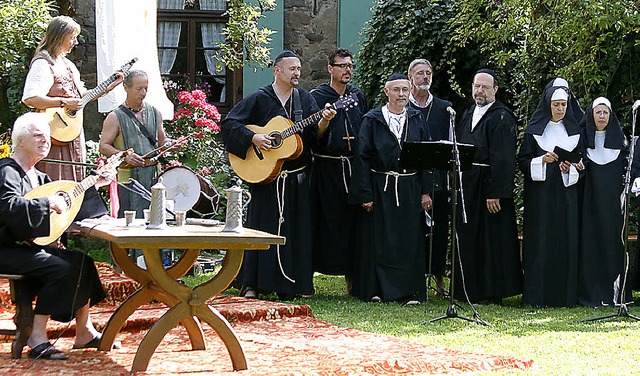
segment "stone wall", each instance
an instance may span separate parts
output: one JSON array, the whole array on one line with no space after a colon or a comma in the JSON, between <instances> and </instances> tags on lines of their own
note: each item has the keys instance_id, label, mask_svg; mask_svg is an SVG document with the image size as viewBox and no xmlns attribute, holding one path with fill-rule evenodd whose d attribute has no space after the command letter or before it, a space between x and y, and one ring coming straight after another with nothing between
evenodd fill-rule
<instances>
[{"instance_id":1,"label":"stone wall","mask_svg":"<svg viewBox=\"0 0 640 376\"><path fill-rule=\"evenodd\" d=\"M337 46L337 30L338 0L284 0L284 21L285 25L284 36L284 46L300 55L302 60L302 69L301 86L306 89L311 89L322 83L327 82L329 78L326 59L328 52Z\"/></svg>"},{"instance_id":2,"label":"stone wall","mask_svg":"<svg viewBox=\"0 0 640 376\"><path fill-rule=\"evenodd\" d=\"M95 13L95 0L78 0L70 2L70 9L65 13L72 17L80 24L82 29L78 44L69 57L77 66L81 74L81 77L88 89L94 88L97 84L97 65L96 42ZM84 119L85 135L88 140L98 141L100 133L102 129L102 124L105 116L99 113L97 109L97 101L93 101L86 106L83 113Z\"/></svg>"}]
</instances>

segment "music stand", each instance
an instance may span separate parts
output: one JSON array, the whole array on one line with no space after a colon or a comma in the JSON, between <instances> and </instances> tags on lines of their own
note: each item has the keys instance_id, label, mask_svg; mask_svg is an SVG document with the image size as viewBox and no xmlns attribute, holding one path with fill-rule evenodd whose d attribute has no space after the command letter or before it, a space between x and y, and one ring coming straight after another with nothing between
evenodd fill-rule
<instances>
[{"instance_id":1,"label":"music stand","mask_svg":"<svg viewBox=\"0 0 640 376\"><path fill-rule=\"evenodd\" d=\"M477 147L469 144L456 143L444 141L410 142L403 143L399 165L404 168L423 169L432 169L452 171L456 175L452 181L452 204L451 257L452 267L450 281L449 304L445 315L429 320L421 322L420 324L432 323L447 318L459 318L471 322L488 326L485 322L479 319L466 317L458 314L454 299L455 283L455 269L457 242L456 223L457 201L458 192L457 184L461 171L470 169L473 163L473 159Z\"/></svg>"}]
</instances>

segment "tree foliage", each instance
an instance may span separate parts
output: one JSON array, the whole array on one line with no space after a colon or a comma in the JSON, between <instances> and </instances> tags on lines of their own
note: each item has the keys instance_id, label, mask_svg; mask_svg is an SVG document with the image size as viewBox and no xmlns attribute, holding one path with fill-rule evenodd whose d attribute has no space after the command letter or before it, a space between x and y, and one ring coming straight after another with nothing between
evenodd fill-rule
<instances>
[{"instance_id":1,"label":"tree foliage","mask_svg":"<svg viewBox=\"0 0 640 376\"><path fill-rule=\"evenodd\" d=\"M276 6L276 0L257 0L257 5L253 5L248 3L243 0L228 0L228 8L227 13L229 17L229 21L223 31L226 38L220 47L219 61L232 70L242 68L246 63L251 62L261 66L267 66L270 62L270 51L267 46L271 39L270 36L275 32L267 28L259 27L258 22L262 18L265 11L272 11Z\"/></svg>"},{"instance_id":2,"label":"tree foliage","mask_svg":"<svg viewBox=\"0 0 640 376\"><path fill-rule=\"evenodd\" d=\"M0 51L0 108L6 109L0 112L0 121L5 129L9 123L15 119L9 114L15 114L19 112L24 112L24 108L20 109L22 89L30 60L37 45L44 35L48 23L51 18L50 13L53 9L53 2L48 0L3 0L0 4Z\"/></svg>"},{"instance_id":3,"label":"tree foliage","mask_svg":"<svg viewBox=\"0 0 640 376\"><path fill-rule=\"evenodd\" d=\"M451 21L454 36L452 42L462 49L472 45L480 47L479 52L487 56L490 63L503 72L507 85L514 97L514 108L523 120L535 109L545 84L556 76L566 78L583 107L587 107L592 100L599 96L606 96L611 100L615 111L625 119L634 96L639 93L640 66L638 62L640 23L640 14L637 0L602 1L598 0L507 0L487 2L479 0L460 0L455 3L455 16Z\"/></svg>"},{"instance_id":4,"label":"tree foliage","mask_svg":"<svg viewBox=\"0 0 640 376\"><path fill-rule=\"evenodd\" d=\"M406 73L409 63L416 58L426 58L434 65L434 89L438 96L450 98L458 96L450 88L459 89L457 83L451 79L454 75L454 70L465 70L476 58L458 60L456 48L451 42L453 35L449 20L453 17L453 0L407 0L403 1L379 0L374 6L372 19L366 24L364 32L364 42L357 56L358 64L357 78L365 94L373 104L384 102L383 86L387 77L394 72Z\"/></svg>"}]
</instances>

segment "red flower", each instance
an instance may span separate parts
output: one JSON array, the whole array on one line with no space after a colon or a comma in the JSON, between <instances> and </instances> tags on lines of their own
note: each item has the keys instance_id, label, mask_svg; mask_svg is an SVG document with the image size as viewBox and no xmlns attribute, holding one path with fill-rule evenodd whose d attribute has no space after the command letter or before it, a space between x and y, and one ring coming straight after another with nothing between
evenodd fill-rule
<instances>
[{"instance_id":1,"label":"red flower","mask_svg":"<svg viewBox=\"0 0 640 376\"><path fill-rule=\"evenodd\" d=\"M207 96L204 91L200 90L196 89L198 90L193 90L191 93L193 98L196 100L202 101L206 102L207 98Z\"/></svg>"},{"instance_id":2,"label":"red flower","mask_svg":"<svg viewBox=\"0 0 640 376\"><path fill-rule=\"evenodd\" d=\"M197 132L196 132L193 134L195 138L202 138L203 132L201 131Z\"/></svg>"},{"instance_id":3,"label":"red flower","mask_svg":"<svg viewBox=\"0 0 640 376\"><path fill-rule=\"evenodd\" d=\"M193 101L193 97L191 93L186 91L181 91L176 96L179 102L184 103L190 103Z\"/></svg>"}]
</instances>

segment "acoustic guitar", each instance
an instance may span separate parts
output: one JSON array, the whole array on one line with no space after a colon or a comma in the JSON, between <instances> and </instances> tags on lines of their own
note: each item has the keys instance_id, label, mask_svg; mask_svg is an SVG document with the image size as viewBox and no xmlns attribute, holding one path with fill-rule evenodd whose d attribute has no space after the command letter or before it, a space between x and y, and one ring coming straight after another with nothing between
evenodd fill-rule
<instances>
[{"instance_id":1,"label":"acoustic guitar","mask_svg":"<svg viewBox=\"0 0 640 376\"><path fill-rule=\"evenodd\" d=\"M32 243L42 246L50 244L60 237L71 224L74 220L81 207L84 197L85 191L94 185L100 177L99 172L111 166L117 166L122 162L129 151L122 151L111 156L103 166L98 170L98 174L88 176L80 182L68 181L63 180L55 181L37 187L24 195L24 199L35 199L55 195L62 196L66 204L66 208L59 214L54 211L50 213L50 235L32 239Z\"/></svg>"},{"instance_id":2,"label":"acoustic guitar","mask_svg":"<svg viewBox=\"0 0 640 376\"><path fill-rule=\"evenodd\" d=\"M297 158L303 152L303 143L299 134L305 127L318 121L322 116L322 110L297 123L282 116L277 116L271 119L265 126L245 125L249 130L259 134L267 134L274 138L271 143L272 149L266 150L261 150L254 145L248 149L245 160L229 152L229 160L233 169L239 177L249 183L262 184L267 184L274 180L280 172L284 161ZM357 105L357 97L355 92L341 98L330 106L335 110L343 108L347 110Z\"/></svg>"},{"instance_id":3,"label":"acoustic guitar","mask_svg":"<svg viewBox=\"0 0 640 376\"><path fill-rule=\"evenodd\" d=\"M44 112L48 117L50 128L51 138L59 143L67 143L72 141L80 135L83 125L83 107L87 104L101 95L111 83L118 79L118 75L114 73L106 80L94 88L85 93L80 100L79 108L73 111L63 107L48 108ZM134 58L121 67L118 71L123 73L126 76L134 63L139 59Z\"/></svg>"}]
</instances>

